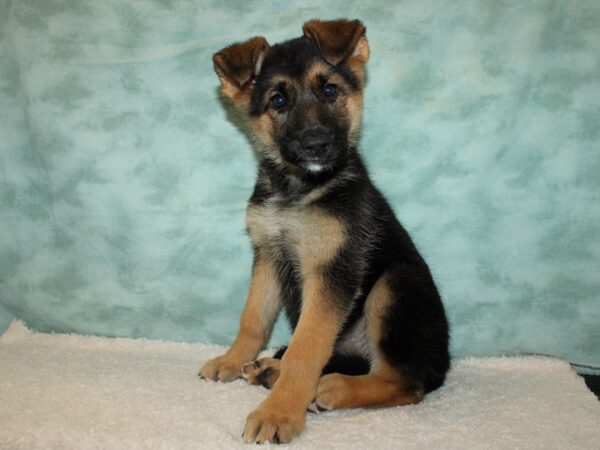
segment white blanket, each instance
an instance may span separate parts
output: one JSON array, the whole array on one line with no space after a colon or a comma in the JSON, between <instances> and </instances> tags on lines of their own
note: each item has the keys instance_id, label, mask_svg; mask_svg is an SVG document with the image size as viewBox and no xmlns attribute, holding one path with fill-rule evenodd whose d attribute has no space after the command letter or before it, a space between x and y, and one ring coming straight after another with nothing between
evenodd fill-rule
<instances>
[{"instance_id":1,"label":"white blanket","mask_svg":"<svg viewBox=\"0 0 600 450\"><path fill-rule=\"evenodd\" d=\"M0 340L0 448L120 448L211 449L256 448L242 443L240 438L246 416L268 394L264 388L247 385L243 380L227 384L199 380L196 373L204 361L223 352L225 348L209 345L38 333L30 332L21 322L14 322ZM454 361L453 368L444 387L431 394L419 405L375 410L352 410L308 415L305 431L288 446L293 448L336 449L472 449L494 448L585 449L600 448L600 404L566 362L542 357L517 358L473 358Z\"/></svg>"}]
</instances>

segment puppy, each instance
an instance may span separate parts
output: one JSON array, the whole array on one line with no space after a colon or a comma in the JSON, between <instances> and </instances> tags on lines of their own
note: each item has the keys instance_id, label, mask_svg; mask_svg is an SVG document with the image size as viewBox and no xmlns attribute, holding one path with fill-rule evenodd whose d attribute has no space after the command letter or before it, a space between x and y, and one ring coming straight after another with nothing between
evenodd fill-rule
<instances>
[{"instance_id":1,"label":"puppy","mask_svg":"<svg viewBox=\"0 0 600 450\"><path fill-rule=\"evenodd\" d=\"M243 375L250 381L272 388L269 396L247 419L242 438L247 442L288 442L304 428L307 407L322 410L414 404L422 400L425 394L441 386L449 369L448 326L444 308L427 265L379 191L373 185L357 149L360 131L365 68L370 53L365 28L359 20L309 21L303 25L303 37L270 46L262 36L224 48L213 56L214 67L222 86L222 91L245 115L250 123L258 158L258 178L247 208L247 226L254 252L252 279L238 334L231 348L223 355L207 362L200 371L201 378L228 382ZM253 361L269 340L274 322L283 307L294 332L289 345L271 358Z\"/></svg>"}]
</instances>

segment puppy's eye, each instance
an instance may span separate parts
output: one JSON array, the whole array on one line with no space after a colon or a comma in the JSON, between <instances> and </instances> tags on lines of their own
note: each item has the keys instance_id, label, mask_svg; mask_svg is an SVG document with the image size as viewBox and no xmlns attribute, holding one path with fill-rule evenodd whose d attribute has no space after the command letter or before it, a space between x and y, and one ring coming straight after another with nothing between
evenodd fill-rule
<instances>
[{"instance_id":1,"label":"puppy's eye","mask_svg":"<svg viewBox=\"0 0 600 450\"><path fill-rule=\"evenodd\" d=\"M338 88L335 84L327 83L323 86L323 94L327 97L332 97L338 92Z\"/></svg>"},{"instance_id":2,"label":"puppy's eye","mask_svg":"<svg viewBox=\"0 0 600 450\"><path fill-rule=\"evenodd\" d=\"M285 106L286 102L287 102L285 97L281 94L279 93L271 97L271 104L276 108L280 108L284 106Z\"/></svg>"}]
</instances>

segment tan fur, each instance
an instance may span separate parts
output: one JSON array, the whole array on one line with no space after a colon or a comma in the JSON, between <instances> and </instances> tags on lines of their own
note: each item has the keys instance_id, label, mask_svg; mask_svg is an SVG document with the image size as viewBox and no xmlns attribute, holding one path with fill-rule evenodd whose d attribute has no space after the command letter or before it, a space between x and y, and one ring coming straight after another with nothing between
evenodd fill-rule
<instances>
[{"instance_id":1,"label":"tan fur","mask_svg":"<svg viewBox=\"0 0 600 450\"><path fill-rule=\"evenodd\" d=\"M223 80L222 85L222 94L231 99L237 107L245 109L248 105L250 101L251 97L251 90L247 89L241 90L233 84Z\"/></svg>"},{"instance_id":2,"label":"tan fur","mask_svg":"<svg viewBox=\"0 0 600 450\"><path fill-rule=\"evenodd\" d=\"M269 113L265 113L257 117L251 117L250 122L253 128L254 133L258 139L272 151L276 152L279 157L278 159L282 160L276 145L273 139L274 129L274 125L272 117Z\"/></svg>"},{"instance_id":3,"label":"tan fur","mask_svg":"<svg viewBox=\"0 0 600 450\"><path fill-rule=\"evenodd\" d=\"M352 376L337 374L330 374L322 377L317 388L315 403L317 408L330 410L343 408L376 407L397 406L418 403L423 399L423 393L413 390L405 383L401 374L387 365L366 375Z\"/></svg>"},{"instance_id":4,"label":"tan fur","mask_svg":"<svg viewBox=\"0 0 600 450\"><path fill-rule=\"evenodd\" d=\"M258 258L253 270L252 280L247 300L240 321L240 329L234 342L225 354L209 361L202 367L199 374L204 378L227 381L240 377L242 365L251 360L263 349L270 336L274 322L281 309L281 305L279 297L279 286L272 266L269 260L265 258Z\"/></svg>"},{"instance_id":5,"label":"tan fur","mask_svg":"<svg viewBox=\"0 0 600 450\"><path fill-rule=\"evenodd\" d=\"M267 258L259 257L255 265L248 298L240 319L240 330L236 339L231 347L240 357L245 362L253 359L264 346L269 339L274 321L279 313L281 306L279 298L279 285L271 263Z\"/></svg>"},{"instance_id":6,"label":"tan fur","mask_svg":"<svg viewBox=\"0 0 600 450\"><path fill-rule=\"evenodd\" d=\"M365 65L368 60L370 55L370 51L368 43L366 36L363 35L359 40L352 54L345 63L353 70L353 72L357 75L363 87L365 83Z\"/></svg>"},{"instance_id":7,"label":"tan fur","mask_svg":"<svg viewBox=\"0 0 600 450\"><path fill-rule=\"evenodd\" d=\"M309 67L306 73L305 79L305 83L309 86L314 85L317 78L321 75L327 75L331 71L329 66L323 62L318 61L318 62L313 63L311 67Z\"/></svg>"},{"instance_id":8,"label":"tan fur","mask_svg":"<svg viewBox=\"0 0 600 450\"><path fill-rule=\"evenodd\" d=\"M388 286L387 273L383 273L373 286L365 302L365 315L367 322L367 331L370 342L377 343L381 341L382 335L382 322L392 299L391 293ZM373 357L372 365L376 368L380 365L383 360L377 345Z\"/></svg>"},{"instance_id":9,"label":"tan fur","mask_svg":"<svg viewBox=\"0 0 600 450\"><path fill-rule=\"evenodd\" d=\"M298 252L302 274L305 279L320 271L320 269L330 263L337 254L339 249L346 239L345 227L342 222L321 210L314 208L304 221L301 234L298 240Z\"/></svg>"},{"instance_id":10,"label":"tan fur","mask_svg":"<svg viewBox=\"0 0 600 450\"><path fill-rule=\"evenodd\" d=\"M374 346L374 355L371 374L357 376L351 376L336 374L330 374L322 377L318 386L315 402L318 407L328 409L401 405L417 403L423 399L423 392L416 391L406 384L401 372L389 365L381 354L378 346ZM392 295L389 287L387 274L383 274L372 287L365 304L365 315L367 322L367 331L370 342L376 343L381 341L383 321L387 314L387 310L392 300Z\"/></svg>"},{"instance_id":11,"label":"tan fur","mask_svg":"<svg viewBox=\"0 0 600 450\"><path fill-rule=\"evenodd\" d=\"M307 206L303 206L296 209L281 209L272 205L262 206L250 205L247 211L247 226L254 245L276 252L276 244L284 239L294 248L297 253L303 277L307 277L329 262L335 255L346 239L346 231L342 222L318 208Z\"/></svg>"},{"instance_id":12,"label":"tan fur","mask_svg":"<svg viewBox=\"0 0 600 450\"><path fill-rule=\"evenodd\" d=\"M321 276L314 276L305 282L304 304L299 322L287 350L282 359L280 370L281 374L273 392L273 396L287 397L291 403L305 409L309 401L314 397L318 380L322 370L331 355L335 339L341 328L344 319L331 305L334 300L323 283Z\"/></svg>"},{"instance_id":13,"label":"tan fur","mask_svg":"<svg viewBox=\"0 0 600 450\"><path fill-rule=\"evenodd\" d=\"M323 282L321 276L315 275L305 280L301 315L287 350L282 358L280 366L280 375L269 396L248 418L243 437L246 442L273 440L276 435L281 442L286 442L303 429L306 409L310 401L314 398L321 370L331 355L336 337L342 327L343 319L332 305L333 298Z\"/></svg>"},{"instance_id":14,"label":"tan fur","mask_svg":"<svg viewBox=\"0 0 600 450\"><path fill-rule=\"evenodd\" d=\"M351 144L355 145L359 138L360 131L362 119L363 100L362 93L355 93L357 94L349 95L346 99L346 103L345 107L348 115L348 119L350 123L349 133Z\"/></svg>"},{"instance_id":15,"label":"tan fur","mask_svg":"<svg viewBox=\"0 0 600 450\"><path fill-rule=\"evenodd\" d=\"M273 118L274 112L270 110L258 116L254 116L250 117L250 123L252 127L254 135L263 145L258 147L257 150L266 152L269 158L273 158L278 162L285 165L291 173L295 173L300 177L300 169L286 161L282 156L279 149L274 140L273 137L277 132L278 122Z\"/></svg>"},{"instance_id":16,"label":"tan fur","mask_svg":"<svg viewBox=\"0 0 600 450\"><path fill-rule=\"evenodd\" d=\"M281 360L269 357L265 357L258 360L247 363L242 367L242 375L250 384L257 385L262 385L267 388L272 388L280 374L280 366ZM264 377L265 373L269 373L267 377Z\"/></svg>"},{"instance_id":17,"label":"tan fur","mask_svg":"<svg viewBox=\"0 0 600 450\"><path fill-rule=\"evenodd\" d=\"M328 83L332 83L338 85L345 85L346 83L345 79L340 75L336 73L331 73L330 67L325 64L321 62L315 62L308 70L304 80L306 87L320 88L319 76L326 78Z\"/></svg>"}]
</instances>

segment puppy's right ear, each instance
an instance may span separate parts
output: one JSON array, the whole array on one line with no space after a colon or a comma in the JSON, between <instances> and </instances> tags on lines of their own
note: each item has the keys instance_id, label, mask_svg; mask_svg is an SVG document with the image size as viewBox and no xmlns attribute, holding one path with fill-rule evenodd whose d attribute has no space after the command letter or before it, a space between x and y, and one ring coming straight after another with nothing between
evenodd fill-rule
<instances>
[{"instance_id":1,"label":"puppy's right ear","mask_svg":"<svg viewBox=\"0 0 600 450\"><path fill-rule=\"evenodd\" d=\"M246 106L250 99L255 79L260 72L264 59L268 52L270 47L268 43L264 37L258 36L250 39L242 43L234 44L221 50L213 55L213 59L214 69L220 80L222 87L222 92L239 106Z\"/></svg>"}]
</instances>

